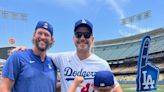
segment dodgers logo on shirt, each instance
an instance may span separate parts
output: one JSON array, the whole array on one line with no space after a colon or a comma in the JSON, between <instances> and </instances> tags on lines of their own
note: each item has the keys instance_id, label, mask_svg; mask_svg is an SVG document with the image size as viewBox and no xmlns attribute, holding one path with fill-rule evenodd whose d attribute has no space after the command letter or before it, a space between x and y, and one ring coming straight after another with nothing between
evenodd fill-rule
<instances>
[{"instance_id":1,"label":"dodgers logo on shirt","mask_svg":"<svg viewBox=\"0 0 164 92\"><path fill-rule=\"evenodd\" d=\"M35 61L29 61L29 63L35 63Z\"/></svg>"},{"instance_id":2,"label":"dodgers logo on shirt","mask_svg":"<svg viewBox=\"0 0 164 92\"><path fill-rule=\"evenodd\" d=\"M48 64L48 68L51 69L52 69L52 68L51 64Z\"/></svg>"},{"instance_id":3,"label":"dodgers logo on shirt","mask_svg":"<svg viewBox=\"0 0 164 92\"><path fill-rule=\"evenodd\" d=\"M74 80L75 76L82 76L86 79L84 80L89 79L93 79L96 73L97 72L91 71L87 71L83 69L75 70L70 67L65 67L64 72L65 78L67 81L72 80Z\"/></svg>"},{"instance_id":4,"label":"dodgers logo on shirt","mask_svg":"<svg viewBox=\"0 0 164 92\"><path fill-rule=\"evenodd\" d=\"M157 89L157 85L159 73L159 69L158 66L157 68L155 64L148 62L148 53L150 45L151 38L149 37L151 36L146 35L143 39L141 45L139 56L137 66L138 66L137 73L136 84L137 82L137 92L142 91L148 91L155 90Z\"/></svg>"}]
</instances>

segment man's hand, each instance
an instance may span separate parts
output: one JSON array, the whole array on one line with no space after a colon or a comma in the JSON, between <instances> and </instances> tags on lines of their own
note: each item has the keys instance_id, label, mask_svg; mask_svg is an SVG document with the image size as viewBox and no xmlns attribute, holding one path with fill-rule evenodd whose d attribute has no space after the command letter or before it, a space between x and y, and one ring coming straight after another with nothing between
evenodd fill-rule
<instances>
[{"instance_id":1,"label":"man's hand","mask_svg":"<svg viewBox=\"0 0 164 92\"><path fill-rule=\"evenodd\" d=\"M15 51L22 50L26 50L28 48L24 46L19 46L11 50L11 54L15 52Z\"/></svg>"},{"instance_id":2,"label":"man's hand","mask_svg":"<svg viewBox=\"0 0 164 92\"><path fill-rule=\"evenodd\" d=\"M79 87L83 87L85 86L81 84L84 80L85 79L81 76L76 76L73 82L74 86L78 87L81 86Z\"/></svg>"},{"instance_id":3,"label":"man's hand","mask_svg":"<svg viewBox=\"0 0 164 92\"><path fill-rule=\"evenodd\" d=\"M76 92L76 88L79 87L85 87L85 86L81 84L84 80L85 79L81 76L76 76L74 80L69 88L67 92Z\"/></svg>"}]
</instances>

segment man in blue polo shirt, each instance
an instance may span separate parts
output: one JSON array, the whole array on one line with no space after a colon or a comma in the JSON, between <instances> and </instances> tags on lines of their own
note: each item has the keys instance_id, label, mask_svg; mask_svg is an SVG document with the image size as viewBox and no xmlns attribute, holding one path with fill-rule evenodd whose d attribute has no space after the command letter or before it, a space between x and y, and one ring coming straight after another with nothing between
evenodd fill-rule
<instances>
[{"instance_id":1,"label":"man in blue polo shirt","mask_svg":"<svg viewBox=\"0 0 164 92\"><path fill-rule=\"evenodd\" d=\"M0 92L56 92L56 72L57 72L56 68L52 62L52 61L46 54L46 50L50 48L54 42L53 33L53 29L52 25L45 21L39 21L36 26L32 41L34 46L33 47L32 49L28 49L24 51L17 51L12 54L7 60L3 68L2 75L2 82L0 87Z\"/></svg>"}]
</instances>

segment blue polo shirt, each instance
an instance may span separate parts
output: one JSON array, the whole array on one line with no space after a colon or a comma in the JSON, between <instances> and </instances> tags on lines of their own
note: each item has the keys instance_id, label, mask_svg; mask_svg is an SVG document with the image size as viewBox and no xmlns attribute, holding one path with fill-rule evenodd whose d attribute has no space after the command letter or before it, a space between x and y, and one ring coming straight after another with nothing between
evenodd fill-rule
<instances>
[{"instance_id":1,"label":"blue polo shirt","mask_svg":"<svg viewBox=\"0 0 164 92\"><path fill-rule=\"evenodd\" d=\"M10 79L14 81L14 84L11 92L56 92L56 88L57 70L52 61L51 58L47 57L46 58L44 62L41 61L40 57L35 55L31 49L29 49L25 51L18 51L13 53L7 60L3 68L2 75L2 76Z\"/></svg>"}]
</instances>

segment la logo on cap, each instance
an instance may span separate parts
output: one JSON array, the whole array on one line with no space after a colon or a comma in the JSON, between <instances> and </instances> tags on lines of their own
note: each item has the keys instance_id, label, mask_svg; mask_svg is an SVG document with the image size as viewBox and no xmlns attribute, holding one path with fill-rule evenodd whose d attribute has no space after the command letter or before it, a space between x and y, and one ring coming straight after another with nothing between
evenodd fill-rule
<instances>
[{"instance_id":1,"label":"la logo on cap","mask_svg":"<svg viewBox=\"0 0 164 92\"><path fill-rule=\"evenodd\" d=\"M48 23L44 23L43 27L47 29L48 27Z\"/></svg>"},{"instance_id":2,"label":"la logo on cap","mask_svg":"<svg viewBox=\"0 0 164 92\"><path fill-rule=\"evenodd\" d=\"M86 20L85 21L83 18L82 23L86 24L87 23Z\"/></svg>"}]
</instances>

